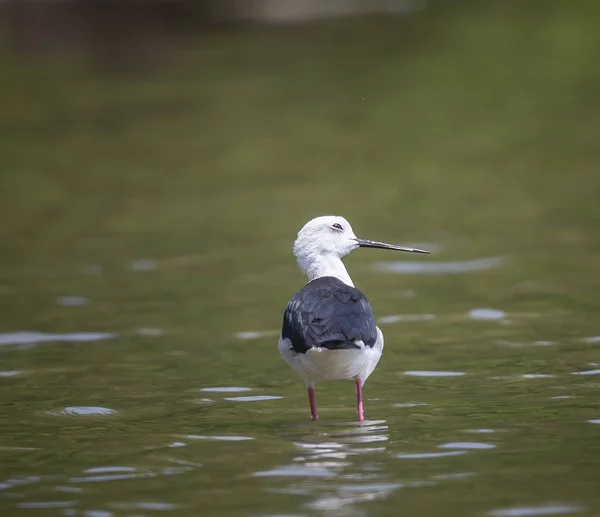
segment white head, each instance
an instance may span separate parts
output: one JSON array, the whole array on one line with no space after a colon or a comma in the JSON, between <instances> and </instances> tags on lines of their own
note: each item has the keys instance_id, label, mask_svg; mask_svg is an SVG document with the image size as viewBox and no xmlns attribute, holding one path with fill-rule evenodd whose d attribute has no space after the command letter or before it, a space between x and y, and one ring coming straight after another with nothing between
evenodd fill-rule
<instances>
[{"instance_id":1,"label":"white head","mask_svg":"<svg viewBox=\"0 0 600 517\"><path fill-rule=\"evenodd\" d=\"M340 259L359 247L381 248L407 252L428 253L427 251L399 246L357 238L349 222L341 216L320 216L308 222L298 233L294 246L294 253L302 270L311 280L320 276L336 276L352 286L351 281Z\"/></svg>"},{"instance_id":2,"label":"white head","mask_svg":"<svg viewBox=\"0 0 600 517\"><path fill-rule=\"evenodd\" d=\"M294 254L299 260L331 255L338 258L344 257L359 246L354 233L350 224L345 218L337 216L321 216L308 221L298 233L297 238L294 244Z\"/></svg>"}]
</instances>

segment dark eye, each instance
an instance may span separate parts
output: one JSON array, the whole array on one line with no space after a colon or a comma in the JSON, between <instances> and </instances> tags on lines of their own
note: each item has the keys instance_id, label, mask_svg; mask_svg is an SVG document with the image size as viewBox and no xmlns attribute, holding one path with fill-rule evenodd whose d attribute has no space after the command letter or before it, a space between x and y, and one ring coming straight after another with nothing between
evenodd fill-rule
<instances>
[{"instance_id":1,"label":"dark eye","mask_svg":"<svg viewBox=\"0 0 600 517\"><path fill-rule=\"evenodd\" d=\"M339 223L335 223L331 226L335 229L339 230L343 230L343 228L341 224Z\"/></svg>"}]
</instances>

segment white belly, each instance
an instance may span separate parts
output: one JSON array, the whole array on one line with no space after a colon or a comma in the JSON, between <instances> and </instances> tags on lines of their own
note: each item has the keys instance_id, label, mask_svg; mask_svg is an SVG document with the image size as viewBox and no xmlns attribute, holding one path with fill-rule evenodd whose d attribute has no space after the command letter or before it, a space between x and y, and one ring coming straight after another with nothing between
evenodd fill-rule
<instances>
[{"instance_id":1,"label":"white belly","mask_svg":"<svg viewBox=\"0 0 600 517\"><path fill-rule=\"evenodd\" d=\"M360 341L355 342L361 349L351 349L331 350L323 348L313 348L304 354L297 353L292 349L290 340L280 338L278 348L283 358L308 385L327 380L361 379L362 385L374 370L382 354L384 341L381 331L377 328L378 336L375 346L371 348L366 346Z\"/></svg>"}]
</instances>

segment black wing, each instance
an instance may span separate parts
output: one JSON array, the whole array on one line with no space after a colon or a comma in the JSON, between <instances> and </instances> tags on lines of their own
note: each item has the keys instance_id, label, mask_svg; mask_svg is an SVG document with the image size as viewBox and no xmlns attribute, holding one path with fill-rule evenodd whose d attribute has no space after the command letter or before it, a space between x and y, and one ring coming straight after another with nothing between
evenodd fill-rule
<instances>
[{"instance_id":1,"label":"black wing","mask_svg":"<svg viewBox=\"0 0 600 517\"><path fill-rule=\"evenodd\" d=\"M361 339L366 346L373 347L377 338L377 330L369 301L359 290L346 284L334 277L321 277L310 282L290 300L286 308L283 319L282 338L290 339L293 349L300 354L314 347L323 347L332 349L347 348L360 348L353 342Z\"/></svg>"}]
</instances>

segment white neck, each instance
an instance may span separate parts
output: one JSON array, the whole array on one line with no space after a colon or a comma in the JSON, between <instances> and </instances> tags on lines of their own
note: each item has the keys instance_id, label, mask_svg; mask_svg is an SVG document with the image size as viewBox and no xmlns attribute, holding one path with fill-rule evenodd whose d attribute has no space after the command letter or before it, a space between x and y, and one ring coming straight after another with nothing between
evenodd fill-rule
<instances>
[{"instance_id":1,"label":"white neck","mask_svg":"<svg viewBox=\"0 0 600 517\"><path fill-rule=\"evenodd\" d=\"M355 287L342 261L339 257L330 254L320 255L311 255L308 257L298 257L298 263L301 270L306 274L310 281L321 277L328 276L336 277L347 285Z\"/></svg>"}]
</instances>

